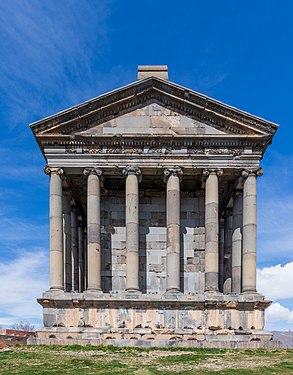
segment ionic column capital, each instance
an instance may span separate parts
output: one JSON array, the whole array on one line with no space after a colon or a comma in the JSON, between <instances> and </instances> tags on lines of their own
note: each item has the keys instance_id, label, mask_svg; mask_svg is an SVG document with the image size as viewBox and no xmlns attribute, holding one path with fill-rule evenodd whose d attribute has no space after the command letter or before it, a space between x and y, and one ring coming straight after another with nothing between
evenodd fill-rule
<instances>
[{"instance_id":1,"label":"ionic column capital","mask_svg":"<svg viewBox=\"0 0 293 375\"><path fill-rule=\"evenodd\" d=\"M260 167L258 168L256 168L246 169L242 171L242 176L244 180L248 177L251 176L259 177L262 176L263 172L262 168Z\"/></svg>"},{"instance_id":2,"label":"ionic column capital","mask_svg":"<svg viewBox=\"0 0 293 375\"><path fill-rule=\"evenodd\" d=\"M221 177L223 174L223 170L219 168L215 169L213 169L205 168L203 171L203 175L206 179L210 174L215 174L219 177Z\"/></svg>"},{"instance_id":3,"label":"ionic column capital","mask_svg":"<svg viewBox=\"0 0 293 375\"><path fill-rule=\"evenodd\" d=\"M131 166L126 166L122 171L122 173L126 176L130 175L134 175L137 176L139 182L141 182L142 178L141 171L139 167Z\"/></svg>"},{"instance_id":4,"label":"ionic column capital","mask_svg":"<svg viewBox=\"0 0 293 375\"><path fill-rule=\"evenodd\" d=\"M60 167L53 167L46 165L44 169L44 171L47 175L56 174L60 176L64 173L63 169Z\"/></svg>"},{"instance_id":5,"label":"ionic column capital","mask_svg":"<svg viewBox=\"0 0 293 375\"><path fill-rule=\"evenodd\" d=\"M101 176L103 172L102 171L100 168L96 167L91 167L93 168L89 167L91 168L85 168L83 172L83 173L85 176L89 176L89 175L93 174L97 176Z\"/></svg>"},{"instance_id":6,"label":"ionic column capital","mask_svg":"<svg viewBox=\"0 0 293 375\"><path fill-rule=\"evenodd\" d=\"M166 183L168 179L171 175L173 176L177 176L180 180L181 182L182 178L183 172L182 168L178 166L174 166L173 168L165 168L164 171L164 182Z\"/></svg>"}]
</instances>

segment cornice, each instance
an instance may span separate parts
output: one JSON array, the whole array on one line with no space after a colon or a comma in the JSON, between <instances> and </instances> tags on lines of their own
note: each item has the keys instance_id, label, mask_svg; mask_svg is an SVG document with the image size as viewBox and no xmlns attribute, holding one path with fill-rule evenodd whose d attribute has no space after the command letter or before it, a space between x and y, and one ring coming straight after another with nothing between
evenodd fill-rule
<instances>
[{"instance_id":1,"label":"cornice","mask_svg":"<svg viewBox=\"0 0 293 375\"><path fill-rule=\"evenodd\" d=\"M171 82L152 77L129 85L93 99L73 108L32 124L31 125L32 130L36 136L47 133L64 134L70 134L78 131L82 131L122 115L130 111L143 106L151 102L156 102L172 110L227 132L234 134L256 134L272 136L279 127L275 124L229 106Z\"/></svg>"}]
</instances>

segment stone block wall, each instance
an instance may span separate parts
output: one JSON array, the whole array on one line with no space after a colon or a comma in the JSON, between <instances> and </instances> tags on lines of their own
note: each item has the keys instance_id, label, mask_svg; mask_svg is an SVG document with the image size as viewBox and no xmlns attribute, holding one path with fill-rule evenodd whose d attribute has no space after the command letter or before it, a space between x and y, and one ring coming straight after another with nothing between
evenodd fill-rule
<instances>
[{"instance_id":1,"label":"stone block wall","mask_svg":"<svg viewBox=\"0 0 293 375\"><path fill-rule=\"evenodd\" d=\"M159 191L153 192L141 191L140 202L140 242L139 255L140 259L139 272L140 287L143 293L152 294L163 294L166 289L166 201L165 192ZM120 192L109 193L101 198L101 237L102 259L102 287L104 292L115 291L125 291L126 263L126 241L125 218L125 200L124 191ZM195 193L181 192L181 257L180 262L181 290L185 295L204 291L204 261L205 239L204 216L204 197L198 197Z\"/></svg>"},{"instance_id":2,"label":"stone block wall","mask_svg":"<svg viewBox=\"0 0 293 375\"><path fill-rule=\"evenodd\" d=\"M115 196L112 195L102 196L101 201L101 238L102 286L104 292L125 290L126 258L125 214L125 199L120 193Z\"/></svg>"},{"instance_id":3,"label":"stone block wall","mask_svg":"<svg viewBox=\"0 0 293 375\"><path fill-rule=\"evenodd\" d=\"M247 304L248 310L243 310L240 302L232 302L233 307L229 307L229 303L203 302L183 299L175 300L160 300L154 301L152 297L142 301L139 299L135 300L116 300L112 296L111 299L99 300L94 307L90 307L95 303L91 301L74 302L75 306L69 301L58 301L59 307L54 307L44 308L44 327L89 327L102 330L106 332L111 330L114 334L121 328L126 328L131 334L138 328L147 328L154 332L159 329L166 330L174 330L181 331L188 330L193 330L188 333L194 333L195 330L199 330L203 333L212 334L216 331L225 330L246 332L255 329L263 329L264 315L263 309L259 308L255 308L255 300Z\"/></svg>"},{"instance_id":4,"label":"stone block wall","mask_svg":"<svg viewBox=\"0 0 293 375\"><path fill-rule=\"evenodd\" d=\"M150 103L150 104L127 113L127 114L119 116L94 127L90 128L80 133L83 135L105 135L128 134L144 134L148 135L153 134L177 134L181 135L208 134L223 134L222 131L212 126L193 119L166 108L157 103Z\"/></svg>"},{"instance_id":5,"label":"stone block wall","mask_svg":"<svg viewBox=\"0 0 293 375\"><path fill-rule=\"evenodd\" d=\"M204 201L204 197L198 197L193 193L183 192L181 195L181 212L180 214L181 222L181 289L186 294L190 294L204 291L205 244Z\"/></svg>"}]
</instances>

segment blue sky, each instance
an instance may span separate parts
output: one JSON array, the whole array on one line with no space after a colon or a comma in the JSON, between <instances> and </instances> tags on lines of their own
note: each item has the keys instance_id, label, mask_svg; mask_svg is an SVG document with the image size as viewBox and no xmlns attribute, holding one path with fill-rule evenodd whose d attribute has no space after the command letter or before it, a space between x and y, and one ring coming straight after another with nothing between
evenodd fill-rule
<instances>
[{"instance_id":1,"label":"blue sky","mask_svg":"<svg viewBox=\"0 0 293 375\"><path fill-rule=\"evenodd\" d=\"M262 163L265 175L258 180L258 260L259 290L274 301L267 314L267 329L293 329L293 153L291 144L293 133L292 121L293 57L293 2L288 0L221 1L127 0L18 0L0 1L0 32L1 48L0 71L0 208L0 325L7 326L18 320L27 320L35 324L41 324L41 309L35 301L48 286L48 177L43 173L44 161L30 130L28 124L88 99L136 80L137 65L168 64L170 80L281 125Z\"/></svg>"}]
</instances>

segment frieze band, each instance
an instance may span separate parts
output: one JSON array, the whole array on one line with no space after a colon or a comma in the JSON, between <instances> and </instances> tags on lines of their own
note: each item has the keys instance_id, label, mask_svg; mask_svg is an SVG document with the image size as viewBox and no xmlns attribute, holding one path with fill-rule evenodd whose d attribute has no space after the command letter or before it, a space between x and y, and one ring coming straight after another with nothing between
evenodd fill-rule
<instances>
[{"instance_id":1,"label":"frieze band","mask_svg":"<svg viewBox=\"0 0 293 375\"><path fill-rule=\"evenodd\" d=\"M111 155L120 154L133 154L142 155L152 154L176 154L176 150L174 150L170 147L117 147L110 147L98 146L94 148L83 147L77 148L66 148L65 152L71 154L113 154ZM185 153L192 155L226 155L239 156L244 153L244 148L222 148L214 147L216 148L198 147L187 147ZM261 155L262 153L261 149L257 148L253 148L252 153L254 155Z\"/></svg>"}]
</instances>

